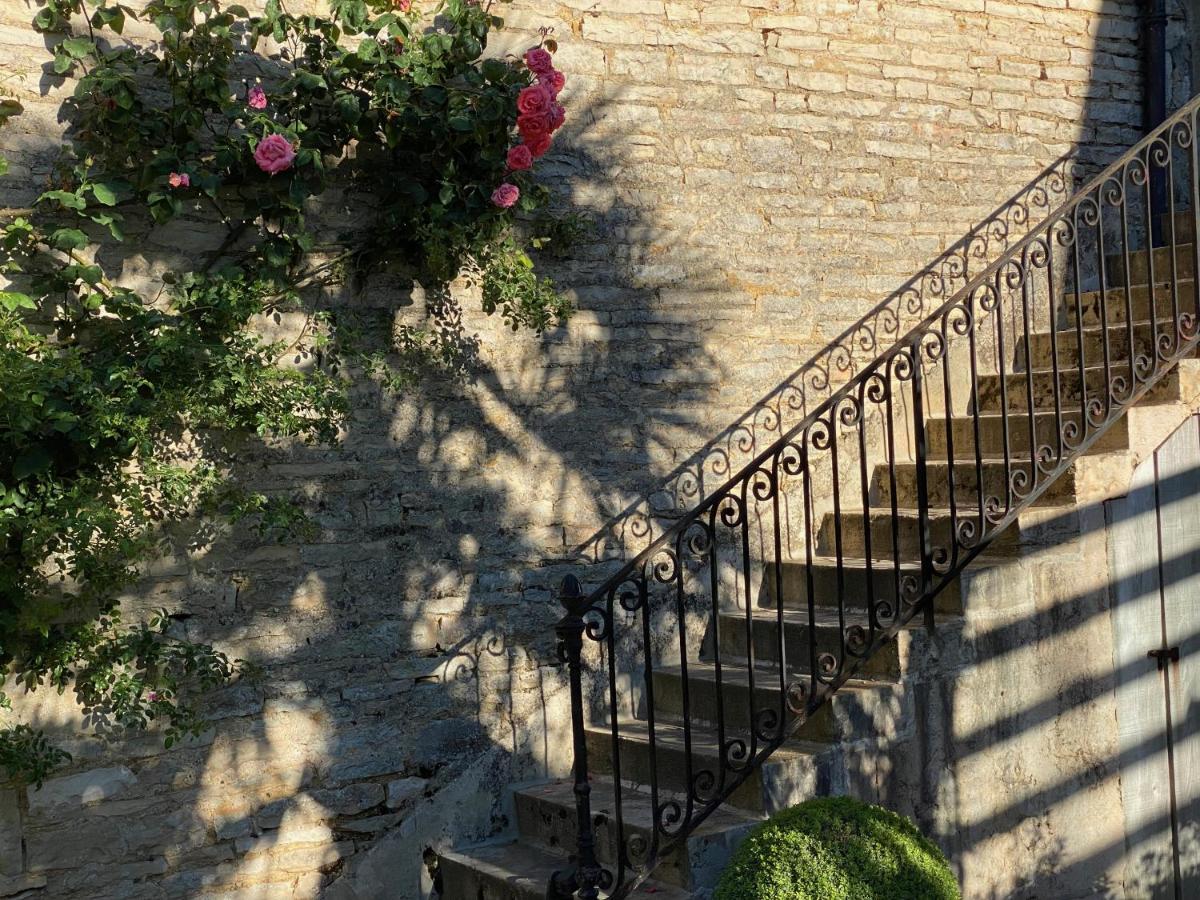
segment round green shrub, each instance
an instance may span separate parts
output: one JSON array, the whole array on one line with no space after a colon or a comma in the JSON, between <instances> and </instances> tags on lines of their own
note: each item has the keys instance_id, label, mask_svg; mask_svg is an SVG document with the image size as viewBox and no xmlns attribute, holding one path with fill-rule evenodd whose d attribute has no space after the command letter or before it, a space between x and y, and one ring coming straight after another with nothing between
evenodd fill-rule
<instances>
[{"instance_id":1,"label":"round green shrub","mask_svg":"<svg viewBox=\"0 0 1200 900\"><path fill-rule=\"evenodd\" d=\"M752 831L738 849L720 880L713 900L961 900L956 880L942 852L905 818L887 810L844 797L814 799L776 815Z\"/></svg>"}]
</instances>

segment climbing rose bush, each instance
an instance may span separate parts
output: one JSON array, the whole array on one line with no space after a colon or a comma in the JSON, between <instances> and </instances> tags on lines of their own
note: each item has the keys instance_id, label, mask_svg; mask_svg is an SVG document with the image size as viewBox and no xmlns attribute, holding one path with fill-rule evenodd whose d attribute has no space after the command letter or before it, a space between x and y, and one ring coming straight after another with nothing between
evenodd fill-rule
<instances>
[{"instance_id":1,"label":"climbing rose bush","mask_svg":"<svg viewBox=\"0 0 1200 900\"><path fill-rule=\"evenodd\" d=\"M102 0L41 0L33 23L53 49L52 71L75 82L66 108L71 138L35 207L0 225L0 579L0 663L7 688L72 690L83 707L101 719L136 729L161 722L168 745L204 727L193 699L237 675L240 665L210 647L183 639L171 609L135 623L122 622L117 598L137 577L141 563L164 549L164 525L204 514L220 522L246 520L281 538L304 536L309 525L294 503L248 490L233 478L228 448L253 435L334 441L346 411L344 372L355 368L399 391L430 368L458 368L452 329L395 328L389 313L379 329L323 304L330 291L398 262L416 274L431 296L447 296L450 281L462 277L477 285L485 312L501 314L512 328L540 332L565 320L571 306L537 270L526 249L546 245L548 187L535 180L537 165L566 119L552 41L544 35L521 56L488 56L487 44L501 4L454 0L425 4L396 0L329 0L329 15L293 15L280 0L268 0L260 13L216 0L149 0L141 11ZM184 214L209 223L222 239L210 253L176 247L187 266L137 290L119 281L123 254L154 246L150 233ZM0 726L0 767L36 783L64 757L24 722ZM331 187L354 208L353 220L334 237L310 219ZM303 314L298 337L273 344L256 334L254 322L289 310ZM154 39L125 39L127 23L136 16ZM0 124L21 111L17 101L0 99Z\"/></svg>"}]
</instances>

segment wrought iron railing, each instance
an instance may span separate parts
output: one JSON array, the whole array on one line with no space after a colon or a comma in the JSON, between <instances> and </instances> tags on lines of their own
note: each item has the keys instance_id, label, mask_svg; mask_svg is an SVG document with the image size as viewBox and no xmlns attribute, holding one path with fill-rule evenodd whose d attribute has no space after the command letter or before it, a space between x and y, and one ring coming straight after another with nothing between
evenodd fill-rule
<instances>
[{"instance_id":1,"label":"wrought iron railing","mask_svg":"<svg viewBox=\"0 0 1200 900\"><path fill-rule=\"evenodd\" d=\"M604 526L576 549L580 556L598 561L611 559L614 551L629 559L698 504L794 424L828 398L830 394L921 321L1048 214L1073 195L1081 179L1102 169L1083 148L1060 156L1009 199L989 213L974 227L844 330L817 353L651 489L609 519Z\"/></svg>"},{"instance_id":2,"label":"wrought iron railing","mask_svg":"<svg viewBox=\"0 0 1200 900\"><path fill-rule=\"evenodd\" d=\"M919 614L934 628L934 598L1082 455L1102 441L1116 421L1200 342L1198 220L1200 185L1196 98L1114 162L886 351L861 370L586 597L573 577L564 582L559 652L570 674L578 819L575 867L552 880L551 897L625 897L662 859L720 806L886 643ZM605 861L597 861L588 757L602 749L612 792ZM648 831L626 822L627 785L635 782L649 794L653 820ZM676 685L669 702L655 696L659 676L669 669ZM798 615L804 640L798 650L786 635ZM691 696L690 675L703 670L705 695ZM769 641L756 640L756 622L769 624ZM785 565L797 566L798 579L785 579Z\"/></svg>"}]
</instances>

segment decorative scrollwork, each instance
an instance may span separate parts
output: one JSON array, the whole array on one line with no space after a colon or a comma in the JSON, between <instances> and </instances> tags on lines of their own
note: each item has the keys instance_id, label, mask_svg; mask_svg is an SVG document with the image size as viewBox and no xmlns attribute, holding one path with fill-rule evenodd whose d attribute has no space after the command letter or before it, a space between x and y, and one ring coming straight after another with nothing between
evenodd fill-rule
<instances>
[{"instance_id":1,"label":"decorative scrollwork","mask_svg":"<svg viewBox=\"0 0 1200 900\"><path fill-rule=\"evenodd\" d=\"M642 834L634 833L627 838L625 845L626 857L631 865L637 869L643 869L649 861L652 850L651 842Z\"/></svg>"},{"instance_id":2,"label":"decorative scrollwork","mask_svg":"<svg viewBox=\"0 0 1200 900\"><path fill-rule=\"evenodd\" d=\"M947 341L943 334L938 331L931 330L924 333L920 339L921 354L928 363L935 363L943 357L947 348Z\"/></svg>"},{"instance_id":3,"label":"decorative scrollwork","mask_svg":"<svg viewBox=\"0 0 1200 900\"><path fill-rule=\"evenodd\" d=\"M1003 520L1007 514L1009 509L1008 498L1002 498L994 495L990 495L985 498L983 506L983 511L986 522L993 524L997 524Z\"/></svg>"},{"instance_id":4,"label":"decorative scrollwork","mask_svg":"<svg viewBox=\"0 0 1200 900\"><path fill-rule=\"evenodd\" d=\"M591 640L598 643L606 641L612 632L612 618L609 610L593 606L584 613L583 618L585 625L584 634Z\"/></svg>"},{"instance_id":5,"label":"decorative scrollwork","mask_svg":"<svg viewBox=\"0 0 1200 900\"><path fill-rule=\"evenodd\" d=\"M745 521L745 505L737 495L727 493L717 501L717 518L724 527L731 529L741 526Z\"/></svg>"},{"instance_id":6,"label":"decorative scrollwork","mask_svg":"<svg viewBox=\"0 0 1200 900\"><path fill-rule=\"evenodd\" d=\"M675 580L679 572L679 561L677 555L673 549L661 546L647 562L648 576L659 583L668 584Z\"/></svg>"},{"instance_id":7,"label":"decorative scrollwork","mask_svg":"<svg viewBox=\"0 0 1200 900\"><path fill-rule=\"evenodd\" d=\"M889 361L889 374L899 382L908 382L913 376L915 367L910 346L899 348Z\"/></svg>"},{"instance_id":8,"label":"decorative scrollwork","mask_svg":"<svg viewBox=\"0 0 1200 900\"><path fill-rule=\"evenodd\" d=\"M753 497L760 502L764 502L774 497L778 487L775 473L768 469L759 466L750 476L748 486Z\"/></svg>"},{"instance_id":9,"label":"decorative scrollwork","mask_svg":"<svg viewBox=\"0 0 1200 900\"><path fill-rule=\"evenodd\" d=\"M786 704L790 712L794 715L803 715L806 711L810 691L807 681L801 680L796 680L788 683L785 693Z\"/></svg>"},{"instance_id":10,"label":"decorative scrollwork","mask_svg":"<svg viewBox=\"0 0 1200 900\"><path fill-rule=\"evenodd\" d=\"M1049 225L1047 231L1053 242L1062 248L1069 248L1075 245L1076 239L1076 228L1073 219L1064 216L1054 219Z\"/></svg>"},{"instance_id":11,"label":"decorative scrollwork","mask_svg":"<svg viewBox=\"0 0 1200 900\"><path fill-rule=\"evenodd\" d=\"M726 740L721 751L723 768L736 773L744 769L750 760L750 748L743 739L734 737Z\"/></svg>"},{"instance_id":12,"label":"decorative scrollwork","mask_svg":"<svg viewBox=\"0 0 1200 900\"><path fill-rule=\"evenodd\" d=\"M1009 477L1009 491L1013 497L1020 499L1028 495L1029 490L1032 486L1031 481L1031 473L1025 467L1021 466L1011 470Z\"/></svg>"},{"instance_id":13,"label":"decorative scrollwork","mask_svg":"<svg viewBox=\"0 0 1200 900\"><path fill-rule=\"evenodd\" d=\"M1080 444L1080 439L1082 430L1079 422L1074 419L1067 419L1063 421L1060 431L1061 442L1066 450L1075 450Z\"/></svg>"},{"instance_id":14,"label":"decorative scrollwork","mask_svg":"<svg viewBox=\"0 0 1200 900\"><path fill-rule=\"evenodd\" d=\"M1197 319L1195 315L1186 312L1182 312L1177 321L1177 326L1179 334L1182 340L1188 341L1195 337L1197 332Z\"/></svg>"},{"instance_id":15,"label":"decorative scrollwork","mask_svg":"<svg viewBox=\"0 0 1200 900\"><path fill-rule=\"evenodd\" d=\"M640 611L646 603L648 595L644 584L627 583L619 588L616 593L618 603L623 610L629 613L634 613Z\"/></svg>"},{"instance_id":16,"label":"decorative scrollwork","mask_svg":"<svg viewBox=\"0 0 1200 900\"><path fill-rule=\"evenodd\" d=\"M1148 160L1144 160L1140 157L1134 157L1124 166L1124 174L1130 183L1139 187L1143 187L1148 184L1151 164ZM1125 202L1123 196L1121 202ZM1149 158L1149 151L1147 155Z\"/></svg>"},{"instance_id":17,"label":"decorative scrollwork","mask_svg":"<svg viewBox=\"0 0 1200 900\"><path fill-rule=\"evenodd\" d=\"M844 642L847 652L853 655L861 657L867 649L869 644L869 634L866 628L861 625L853 625L846 628Z\"/></svg>"},{"instance_id":18,"label":"decorative scrollwork","mask_svg":"<svg viewBox=\"0 0 1200 900\"><path fill-rule=\"evenodd\" d=\"M818 655L817 660L817 668L819 676L824 680L833 678L840 671L840 662L835 654L829 652L825 652Z\"/></svg>"},{"instance_id":19,"label":"decorative scrollwork","mask_svg":"<svg viewBox=\"0 0 1200 900\"><path fill-rule=\"evenodd\" d=\"M1187 119L1182 119L1172 125L1170 131L1170 140L1177 147L1183 149L1190 149L1194 138L1194 130L1191 120Z\"/></svg>"},{"instance_id":20,"label":"decorative scrollwork","mask_svg":"<svg viewBox=\"0 0 1200 900\"><path fill-rule=\"evenodd\" d=\"M671 837L675 834L680 832L685 824L684 806L676 799L668 799L660 803L656 811L655 821L659 832L667 837Z\"/></svg>"},{"instance_id":21,"label":"decorative scrollwork","mask_svg":"<svg viewBox=\"0 0 1200 900\"><path fill-rule=\"evenodd\" d=\"M864 377L862 393L865 398L872 403L878 405L885 404L891 395L890 380L876 368L869 371Z\"/></svg>"},{"instance_id":22,"label":"decorative scrollwork","mask_svg":"<svg viewBox=\"0 0 1200 900\"><path fill-rule=\"evenodd\" d=\"M979 527L975 518L961 518L956 522L955 535L955 539L958 545L964 549L971 550L976 544L979 537Z\"/></svg>"},{"instance_id":23,"label":"decorative scrollwork","mask_svg":"<svg viewBox=\"0 0 1200 900\"><path fill-rule=\"evenodd\" d=\"M970 333L974 326L975 320L971 310L967 305L957 304L947 310L943 318L943 325L944 333L952 333L958 336L964 336Z\"/></svg>"},{"instance_id":24,"label":"decorative scrollwork","mask_svg":"<svg viewBox=\"0 0 1200 900\"><path fill-rule=\"evenodd\" d=\"M859 424L862 418L862 410L860 402L856 396L848 394L840 399L837 404L837 417L840 425L844 428L853 428Z\"/></svg>"},{"instance_id":25,"label":"decorative scrollwork","mask_svg":"<svg viewBox=\"0 0 1200 900\"><path fill-rule=\"evenodd\" d=\"M1048 444L1042 444L1037 447L1036 463L1038 471L1046 476L1052 473L1057 466L1060 458L1058 451L1052 446Z\"/></svg>"},{"instance_id":26,"label":"decorative scrollwork","mask_svg":"<svg viewBox=\"0 0 1200 900\"><path fill-rule=\"evenodd\" d=\"M1002 286L1009 291L1017 291L1024 285L1027 275L1027 270L1022 261L1013 259L1004 262L996 272L996 281L997 291Z\"/></svg>"},{"instance_id":27,"label":"decorative scrollwork","mask_svg":"<svg viewBox=\"0 0 1200 900\"><path fill-rule=\"evenodd\" d=\"M1048 240L1042 237L1038 236L1030 239L1025 251L1025 263L1028 268L1037 269L1043 269L1048 266L1050 255Z\"/></svg>"},{"instance_id":28,"label":"decorative scrollwork","mask_svg":"<svg viewBox=\"0 0 1200 900\"><path fill-rule=\"evenodd\" d=\"M1095 198L1089 194L1080 198L1075 209L1076 216L1087 228L1094 228L1098 226L1101 220L1101 206L1098 198Z\"/></svg>"},{"instance_id":29,"label":"decorative scrollwork","mask_svg":"<svg viewBox=\"0 0 1200 900\"><path fill-rule=\"evenodd\" d=\"M691 523L682 534L680 544L694 559L701 560L706 559L713 546L713 536L707 524L699 519Z\"/></svg>"},{"instance_id":30,"label":"decorative scrollwork","mask_svg":"<svg viewBox=\"0 0 1200 900\"><path fill-rule=\"evenodd\" d=\"M693 798L703 804L707 804L718 799L719 780L715 772L709 769L704 769L694 775L691 787L691 794Z\"/></svg>"},{"instance_id":31,"label":"decorative scrollwork","mask_svg":"<svg viewBox=\"0 0 1200 900\"><path fill-rule=\"evenodd\" d=\"M754 735L761 741L771 741L777 738L781 733L780 728L782 720L778 710L772 707L756 710L753 726Z\"/></svg>"},{"instance_id":32,"label":"decorative scrollwork","mask_svg":"<svg viewBox=\"0 0 1200 900\"><path fill-rule=\"evenodd\" d=\"M820 451L828 450L832 444L833 427L827 418L817 418L809 427L806 434L807 441L811 446Z\"/></svg>"},{"instance_id":33,"label":"decorative scrollwork","mask_svg":"<svg viewBox=\"0 0 1200 900\"><path fill-rule=\"evenodd\" d=\"M1118 207L1125 204L1125 180L1127 167L1122 169L1121 178L1110 176L1102 183L1099 189L1099 198L1109 206Z\"/></svg>"},{"instance_id":34,"label":"decorative scrollwork","mask_svg":"<svg viewBox=\"0 0 1200 900\"><path fill-rule=\"evenodd\" d=\"M777 455L779 469L787 475L792 476L801 474L804 468L804 455L801 448L793 442L788 442L781 447Z\"/></svg>"},{"instance_id":35,"label":"decorative scrollwork","mask_svg":"<svg viewBox=\"0 0 1200 900\"><path fill-rule=\"evenodd\" d=\"M1154 139L1148 147L1148 158L1153 166L1164 169L1170 164L1172 150L1171 152L1170 134L1166 139L1159 137Z\"/></svg>"}]
</instances>

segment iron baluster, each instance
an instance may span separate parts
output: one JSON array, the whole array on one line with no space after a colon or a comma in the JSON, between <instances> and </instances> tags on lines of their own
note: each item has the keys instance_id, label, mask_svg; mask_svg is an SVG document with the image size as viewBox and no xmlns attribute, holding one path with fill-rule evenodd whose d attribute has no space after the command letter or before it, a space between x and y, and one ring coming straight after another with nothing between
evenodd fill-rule
<instances>
[{"instance_id":1,"label":"iron baluster","mask_svg":"<svg viewBox=\"0 0 1200 900\"><path fill-rule=\"evenodd\" d=\"M921 587L920 600L924 605L925 627L931 635L936 628L931 590L933 578L932 539L929 518L929 506L927 472L927 449L924 415L924 395L920 340L909 347L911 352L914 436L914 446L918 502L918 520L921 574Z\"/></svg>"},{"instance_id":2,"label":"iron baluster","mask_svg":"<svg viewBox=\"0 0 1200 900\"><path fill-rule=\"evenodd\" d=\"M567 613L555 626L559 642L559 656L567 665L569 671L574 759L573 764L577 822L577 852L573 870L552 875L547 895L550 900L566 900L573 897L579 900L598 900L602 871L596 858L590 799L591 787L589 777L582 681L582 641L586 624L583 617L591 606L591 599L583 594L579 581L575 576L567 575L562 582L559 598Z\"/></svg>"}]
</instances>

